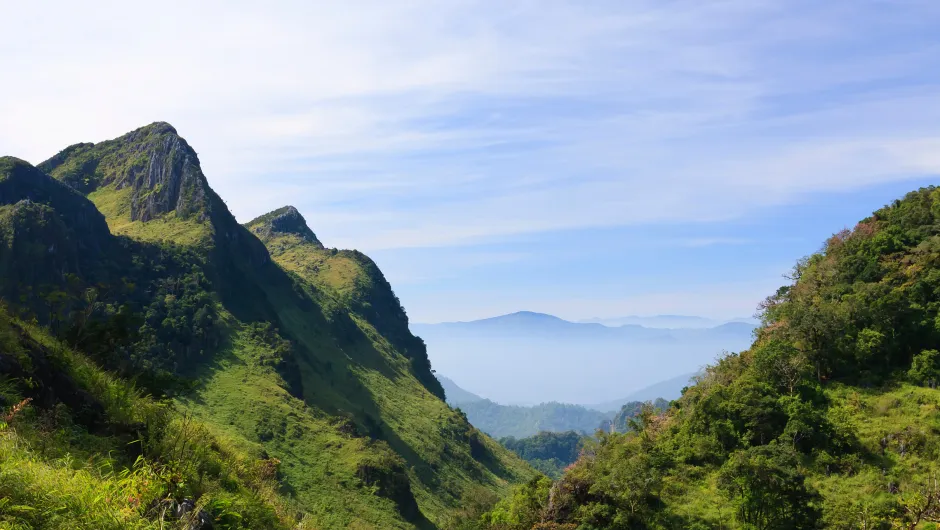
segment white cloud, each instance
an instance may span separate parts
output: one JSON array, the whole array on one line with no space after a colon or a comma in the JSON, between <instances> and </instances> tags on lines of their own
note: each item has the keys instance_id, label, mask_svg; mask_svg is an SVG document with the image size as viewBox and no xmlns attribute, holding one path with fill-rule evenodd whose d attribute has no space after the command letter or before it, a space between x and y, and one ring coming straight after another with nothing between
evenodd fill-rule
<instances>
[{"instance_id":1,"label":"white cloud","mask_svg":"<svg viewBox=\"0 0 940 530\"><path fill-rule=\"evenodd\" d=\"M522 233L612 225L728 219L820 191L842 190L940 172L940 78L933 67L940 57L935 30L940 14L934 2L813 2L765 1L493 2L298 2L269 5L223 2L164 2L158 9L126 2L88 4L8 2L2 8L9 23L0 37L0 150L37 162L73 142L102 140L157 119L171 121L199 152L211 182L243 221L288 202L297 204L326 243L368 249L473 244Z\"/></svg>"}]
</instances>

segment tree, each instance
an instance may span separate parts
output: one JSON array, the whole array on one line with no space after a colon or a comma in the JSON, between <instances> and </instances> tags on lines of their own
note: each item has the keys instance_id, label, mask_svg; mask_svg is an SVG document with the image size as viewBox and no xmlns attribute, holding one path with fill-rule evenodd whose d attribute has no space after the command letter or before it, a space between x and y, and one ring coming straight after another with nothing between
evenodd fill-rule
<instances>
[{"instance_id":1,"label":"tree","mask_svg":"<svg viewBox=\"0 0 940 530\"><path fill-rule=\"evenodd\" d=\"M534 478L524 485L515 489L511 496L500 501L491 512L483 516L484 521L490 528L498 530L528 530L543 520L544 512L548 502L552 481L543 475Z\"/></svg>"},{"instance_id":2,"label":"tree","mask_svg":"<svg viewBox=\"0 0 940 530\"><path fill-rule=\"evenodd\" d=\"M812 376L812 368L806 356L789 342L778 340L770 340L753 349L755 367L759 373L770 381L781 390L785 390L791 397L795 392L800 383L809 380Z\"/></svg>"},{"instance_id":3,"label":"tree","mask_svg":"<svg viewBox=\"0 0 940 530\"><path fill-rule=\"evenodd\" d=\"M940 352L933 349L922 351L913 358L912 365L908 373L909 377L916 383L928 386L931 388L936 388L940 379Z\"/></svg>"},{"instance_id":4,"label":"tree","mask_svg":"<svg viewBox=\"0 0 940 530\"><path fill-rule=\"evenodd\" d=\"M795 453L788 445L770 444L735 452L722 468L719 475L719 486L737 508L737 519L749 530L796 530L818 528L820 513L816 505L819 501L819 495L805 484L805 478L798 468L798 460Z\"/></svg>"}]
</instances>

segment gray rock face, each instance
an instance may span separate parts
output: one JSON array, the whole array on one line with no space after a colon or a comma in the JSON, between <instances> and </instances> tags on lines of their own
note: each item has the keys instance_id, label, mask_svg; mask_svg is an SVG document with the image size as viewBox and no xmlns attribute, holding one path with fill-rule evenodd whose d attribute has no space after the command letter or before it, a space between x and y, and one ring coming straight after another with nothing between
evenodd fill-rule
<instances>
[{"instance_id":1,"label":"gray rock face","mask_svg":"<svg viewBox=\"0 0 940 530\"><path fill-rule=\"evenodd\" d=\"M200 168L197 154L170 124L157 122L128 133L118 138L96 144L77 144L67 148L40 165L40 170L53 176L83 194L88 194L100 188L112 185L119 190L131 189L129 212L131 220L148 221L172 212L183 218L196 218L203 222L208 216L208 184Z\"/></svg>"},{"instance_id":2,"label":"gray rock face","mask_svg":"<svg viewBox=\"0 0 940 530\"><path fill-rule=\"evenodd\" d=\"M132 186L131 220L148 221L171 211L183 218L198 216L200 220L205 220L206 210L206 181L201 171L196 153L176 132L169 124L159 123L133 132L118 140L124 142L137 162L128 165L126 174L116 176L118 189Z\"/></svg>"},{"instance_id":3,"label":"gray rock face","mask_svg":"<svg viewBox=\"0 0 940 530\"><path fill-rule=\"evenodd\" d=\"M286 233L295 233L311 243L320 244L314 233L307 225L305 220L296 208L292 206L287 206L282 213L278 215L271 220L272 231Z\"/></svg>"},{"instance_id":4,"label":"gray rock face","mask_svg":"<svg viewBox=\"0 0 940 530\"><path fill-rule=\"evenodd\" d=\"M173 515L179 519L185 520L184 527L188 530L211 530L213 527L211 516L203 510L193 513L196 508L195 503L192 499L184 499L178 503L174 503L173 507Z\"/></svg>"}]
</instances>

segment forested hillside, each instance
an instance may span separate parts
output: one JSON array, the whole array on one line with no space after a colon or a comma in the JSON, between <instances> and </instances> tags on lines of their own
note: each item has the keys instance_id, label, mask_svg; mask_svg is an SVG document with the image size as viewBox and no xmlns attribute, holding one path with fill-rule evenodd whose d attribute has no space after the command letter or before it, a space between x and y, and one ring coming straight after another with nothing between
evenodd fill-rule
<instances>
[{"instance_id":1,"label":"forested hillside","mask_svg":"<svg viewBox=\"0 0 940 530\"><path fill-rule=\"evenodd\" d=\"M533 436L519 439L512 437L507 437L500 439L500 443L517 454L547 476L554 479L559 478L566 467L574 462L580 455L581 450L588 437L578 432L568 431L559 433L551 432L541 432Z\"/></svg>"},{"instance_id":2,"label":"forested hillside","mask_svg":"<svg viewBox=\"0 0 940 530\"><path fill-rule=\"evenodd\" d=\"M493 437L528 437L543 431L559 432L574 431L583 434L593 434L595 430L602 428L611 421L611 415L577 405L553 402L530 406L501 405L488 400L482 400L460 404L459 409L465 413L472 424Z\"/></svg>"},{"instance_id":3,"label":"forested hillside","mask_svg":"<svg viewBox=\"0 0 940 530\"><path fill-rule=\"evenodd\" d=\"M195 152L168 123L155 123L108 142L73 145L36 167L16 158L0 158L0 296L7 308L1 319L5 347L0 352L0 411L3 415L0 473L0 522L15 527L56 528L188 527L187 516L224 528L432 528L446 526L466 499L498 494L535 474L523 461L476 429L443 402L443 390L431 372L424 343L409 332L406 314L376 265L361 253L324 248L296 210L287 206L241 227L209 185Z\"/></svg>"},{"instance_id":4,"label":"forested hillside","mask_svg":"<svg viewBox=\"0 0 940 530\"><path fill-rule=\"evenodd\" d=\"M664 414L647 407L637 419L632 433L602 435L557 482L537 478L500 502L491 512L469 519L466 526L506 529L668 529L850 529L934 529L940 518L940 345L940 189L930 187L911 193L829 239L820 252L798 261L791 274L792 282L771 295L762 306L762 325L751 348L728 355L709 368Z\"/></svg>"}]
</instances>

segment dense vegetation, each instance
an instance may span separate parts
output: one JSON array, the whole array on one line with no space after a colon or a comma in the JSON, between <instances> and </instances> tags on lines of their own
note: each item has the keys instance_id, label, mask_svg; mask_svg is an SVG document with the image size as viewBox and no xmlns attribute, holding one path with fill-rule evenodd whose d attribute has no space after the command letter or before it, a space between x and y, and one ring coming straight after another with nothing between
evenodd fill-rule
<instances>
[{"instance_id":1,"label":"dense vegetation","mask_svg":"<svg viewBox=\"0 0 940 530\"><path fill-rule=\"evenodd\" d=\"M626 432L637 429L637 418L649 410L659 413L667 409L669 403L660 398L653 402L632 402L624 405L612 420L604 419L590 436L586 432L564 431L544 431L521 439L511 436L500 438L500 443L517 454L536 469L551 478L558 479L561 475L563 470L577 459L585 443L594 440L594 436L599 436L606 432Z\"/></svg>"},{"instance_id":2,"label":"dense vegetation","mask_svg":"<svg viewBox=\"0 0 940 530\"><path fill-rule=\"evenodd\" d=\"M571 431L558 433L550 432L542 432L530 437L519 439L508 437L500 439L500 443L517 454L547 476L555 479L559 478L566 467L576 461L587 436Z\"/></svg>"},{"instance_id":3,"label":"dense vegetation","mask_svg":"<svg viewBox=\"0 0 940 530\"><path fill-rule=\"evenodd\" d=\"M487 512L470 514L464 526L509 529L807 529L812 528L863 529L928 529L940 522L940 354L940 189L931 187L914 192L828 240L820 252L796 263L790 284L780 289L762 305L762 326L749 350L728 355L709 368L664 414L646 406L634 420L632 432L603 434L596 443L586 445L579 460L557 481L535 478Z\"/></svg>"},{"instance_id":4,"label":"dense vegetation","mask_svg":"<svg viewBox=\"0 0 940 530\"><path fill-rule=\"evenodd\" d=\"M214 522L217 528L314 528L313 521L299 510L300 506L279 495L280 460L212 431L211 427L179 411L172 403L145 396L138 388L100 369L96 364L48 335L41 327L12 318L5 309L0 309L0 424L0 528L108 529L129 528L182 528L200 517ZM188 499L196 499L189 514L181 514L181 505Z\"/></svg>"},{"instance_id":5,"label":"dense vegetation","mask_svg":"<svg viewBox=\"0 0 940 530\"><path fill-rule=\"evenodd\" d=\"M611 421L609 431L624 433L634 428L634 421L643 411L645 407L651 407L657 412L661 412L667 409L670 404L662 398L658 398L651 402L642 402L636 401L624 404Z\"/></svg>"},{"instance_id":6,"label":"dense vegetation","mask_svg":"<svg viewBox=\"0 0 940 530\"><path fill-rule=\"evenodd\" d=\"M0 316L4 340L0 356L0 411L3 421L0 457L0 527L26 528L102 528L186 526L186 507L190 518L209 517L218 528L280 528L302 524L312 528L430 528L446 526L463 504L498 494L535 474L523 461L473 427L440 399L444 393L431 372L423 342L409 333L406 314L378 268L360 252L325 249L294 208L280 209L251 223L251 230L238 224L203 176L195 151L167 124L157 123L100 144L77 144L37 167L13 158L0 158L0 294L9 311Z\"/></svg>"}]
</instances>

